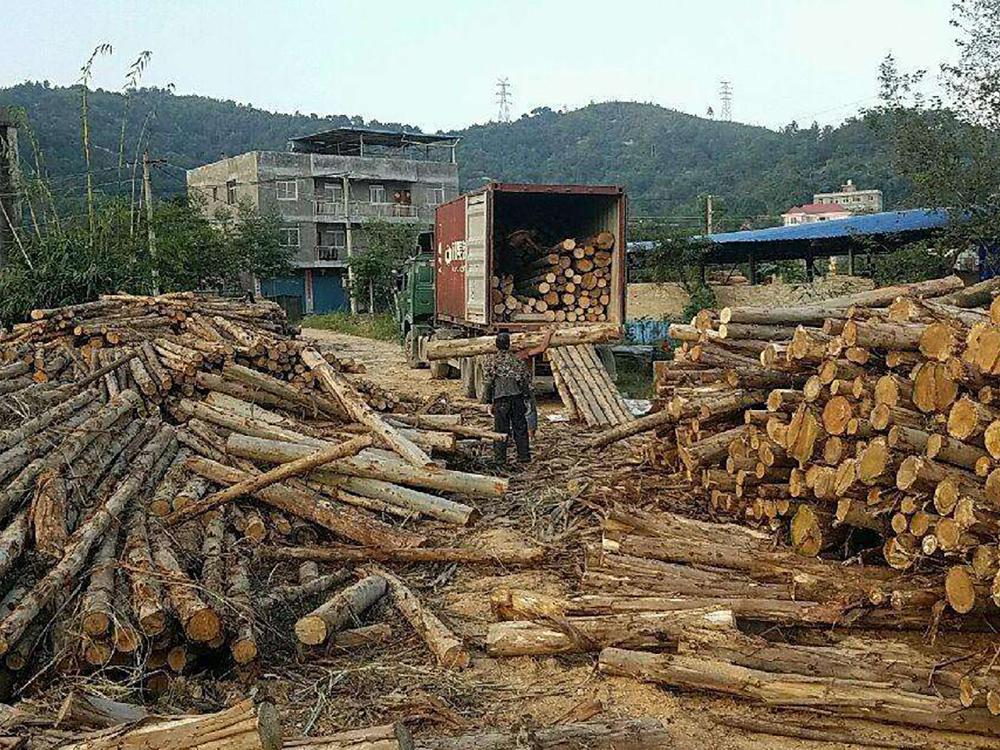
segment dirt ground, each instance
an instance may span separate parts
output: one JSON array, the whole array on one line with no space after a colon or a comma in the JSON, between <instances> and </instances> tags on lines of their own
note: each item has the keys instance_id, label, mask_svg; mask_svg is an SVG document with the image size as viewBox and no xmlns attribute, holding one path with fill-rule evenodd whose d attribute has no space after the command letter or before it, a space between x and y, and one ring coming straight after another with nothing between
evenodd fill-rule
<instances>
[{"instance_id":1,"label":"dirt ground","mask_svg":"<svg viewBox=\"0 0 1000 750\"><path fill-rule=\"evenodd\" d=\"M550 551L544 568L519 570L448 565L393 567L470 646L474 659L469 669L456 673L437 667L419 639L394 612L384 607L366 619L391 623L394 638L386 645L356 653L296 654L291 633L294 612L271 622L269 647L284 653L265 660L271 671L237 677L231 689L272 698L281 708L288 734L316 734L404 718L417 736L486 727L516 728L557 723L597 700L601 703L600 718L653 716L663 720L676 739L675 748L763 749L787 750L861 747L852 745L813 742L748 732L725 724L728 719L788 720L800 726L830 727L822 716L775 713L724 697L674 692L623 678L605 678L596 671L596 655L535 659L491 659L482 648L491 616L488 595L497 588L517 586L555 594L571 592L580 578L583 541L600 539L596 510L602 497L630 498L643 506L683 511L705 506L669 480L636 473L628 446L617 445L596 455L582 449L580 426L549 422L545 416L561 411L556 397L539 404L542 417L532 465L524 474L511 477L511 492L501 501L478 501L481 518L467 530L432 526L429 543L494 548L505 545L543 545ZM427 370L409 370L397 345L308 329L302 335L335 348L339 356L352 356L368 368L364 378L424 402L440 397L466 412L470 422L487 425L488 415L460 395L458 380L432 381ZM865 725L866 735L894 746L896 742L926 743L922 733ZM460 468L489 471L485 455L463 464ZM936 742L922 747L959 747L961 742Z\"/></svg>"}]
</instances>

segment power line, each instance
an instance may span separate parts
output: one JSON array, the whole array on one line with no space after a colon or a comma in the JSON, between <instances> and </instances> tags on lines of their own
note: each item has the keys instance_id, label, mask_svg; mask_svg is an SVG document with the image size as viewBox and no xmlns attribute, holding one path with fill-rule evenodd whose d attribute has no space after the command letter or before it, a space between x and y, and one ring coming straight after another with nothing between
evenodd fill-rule
<instances>
[{"instance_id":1,"label":"power line","mask_svg":"<svg viewBox=\"0 0 1000 750\"><path fill-rule=\"evenodd\" d=\"M720 119L724 121L732 121L732 101L733 93L731 80L721 80L720 85L719 94L721 102L721 108Z\"/></svg>"},{"instance_id":2,"label":"power line","mask_svg":"<svg viewBox=\"0 0 1000 750\"><path fill-rule=\"evenodd\" d=\"M511 120L511 109L512 99L510 83L508 78L504 77L498 79L496 83L496 99L499 105L498 112L498 121L502 123L509 123Z\"/></svg>"}]
</instances>

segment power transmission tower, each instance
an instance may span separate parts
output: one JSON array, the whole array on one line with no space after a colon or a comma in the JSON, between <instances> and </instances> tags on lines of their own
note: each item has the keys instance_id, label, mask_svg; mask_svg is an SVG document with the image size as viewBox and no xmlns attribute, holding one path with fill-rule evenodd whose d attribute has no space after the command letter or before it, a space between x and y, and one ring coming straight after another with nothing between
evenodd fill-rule
<instances>
[{"instance_id":1,"label":"power transmission tower","mask_svg":"<svg viewBox=\"0 0 1000 750\"><path fill-rule=\"evenodd\" d=\"M511 119L511 114L510 114L512 99L510 83L508 78L504 77L497 80L496 87L496 99L499 107L498 112L498 121L502 123L509 123Z\"/></svg>"},{"instance_id":2,"label":"power transmission tower","mask_svg":"<svg viewBox=\"0 0 1000 750\"><path fill-rule=\"evenodd\" d=\"M721 106L720 119L724 121L732 121L732 95L733 97L732 82L723 79L720 83L719 96L720 94Z\"/></svg>"}]
</instances>

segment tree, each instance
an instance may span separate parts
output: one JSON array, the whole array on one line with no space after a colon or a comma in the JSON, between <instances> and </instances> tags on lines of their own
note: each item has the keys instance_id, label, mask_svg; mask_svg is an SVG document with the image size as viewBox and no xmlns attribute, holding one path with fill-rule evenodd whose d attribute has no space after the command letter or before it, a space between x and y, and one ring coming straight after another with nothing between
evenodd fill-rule
<instances>
[{"instance_id":1,"label":"tree","mask_svg":"<svg viewBox=\"0 0 1000 750\"><path fill-rule=\"evenodd\" d=\"M942 241L954 251L995 243L1000 233L1000 109L1000 4L995 0L959 0L954 3L952 25L960 32L956 42L959 53L958 61L941 65L940 74L944 95L928 97L920 91L926 79L926 70L900 71L892 54L883 59L879 76L881 104L866 113L866 122L889 147L893 169L911 185L909 203L913 206L950 208L952 220Z\"/></svg>"},{"instance_id":2,"label":"tree","mask_svg":"<svg viewBox=\"0 0 1000 750\"><path fill-rule=\"evenodd\" d=\"M414 252L417 236L421 230L419 226L407 223L393 223L381 218L374 218L366 221L363 227L368 246L364 250L354 253L348 261L352 279L350 293L354 300L367 292L369 312L385 311L393 295L395 273L405 259Z\"/></svg>"}]
</instances>

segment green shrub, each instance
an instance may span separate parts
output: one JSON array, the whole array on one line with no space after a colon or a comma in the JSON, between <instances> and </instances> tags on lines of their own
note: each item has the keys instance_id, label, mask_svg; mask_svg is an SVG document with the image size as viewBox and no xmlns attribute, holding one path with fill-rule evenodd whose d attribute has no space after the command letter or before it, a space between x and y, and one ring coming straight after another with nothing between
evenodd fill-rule
<instances>
[{"instance_id":1,"label":"green shrub","mask_svg":"<svg viewBox=\"0 0 1000 750\"><path fill-rule=\"evenodd\" d=\"M686 322L693 318L697 313L703 309L714 309L718 303L714 291L708 286L698 286L691 291L689 302L682 312L682 318Z\"/></svg>"},{"instance_id":2,"label":"green shrub","mask_svg":"<svg viewBox=\"0 0 1000 750\"><path fill-rule=\"evenodd\" d=\"M335 312L325 314L308 316L303 319L301 324L303 328L313 328L334 331L340 333L361 337L385 341L392 341L398 339L398 326L393 316L388 314L380 314L372 315L366 314L352 315L346 312Z\"/></svg>"}]
</instances>

